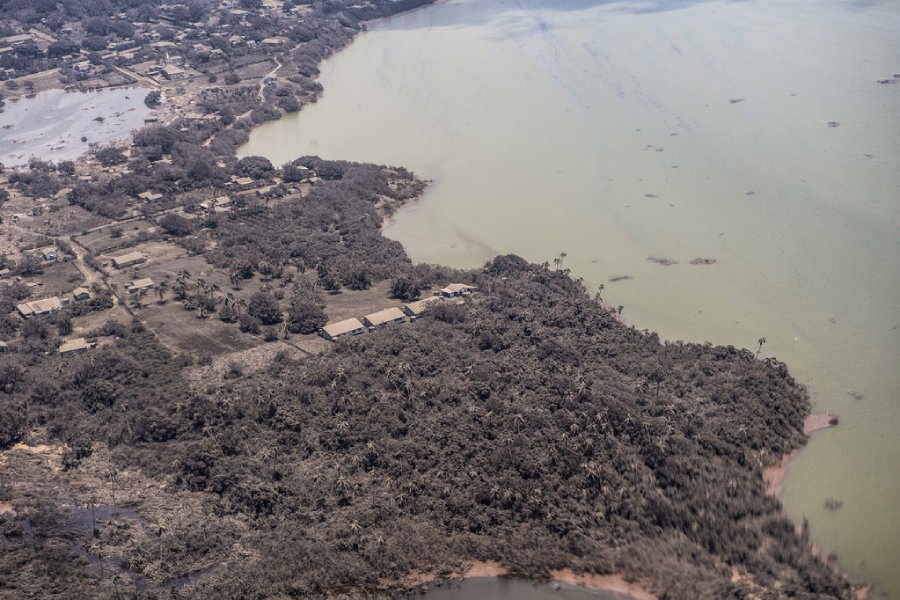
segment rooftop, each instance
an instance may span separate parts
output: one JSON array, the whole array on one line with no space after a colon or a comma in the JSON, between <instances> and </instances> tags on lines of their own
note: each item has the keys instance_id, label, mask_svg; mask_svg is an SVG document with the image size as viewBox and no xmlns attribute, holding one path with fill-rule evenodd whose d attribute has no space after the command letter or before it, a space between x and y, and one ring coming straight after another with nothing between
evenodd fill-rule
<instances>
[{"instance_id":1,"label":"rooftop","mask_svg":"<svg viewBox=\"0 0 900 600\"><path fill-rule=\"evenodd\" d=\"M376 327L390 322L407 319L405 313L398 307L391 307L371 314L364 317L371 325Z\"/></svg>"},{"instance_id":2,"label":"rooftop","mask_svg":"<svg viewBox=\"0 0 900 600\"><path fill-rule=\"evenodd\" d=\"M365 327L359 319L355 318L351 318L339 322L327 325L322 330L329 336L333 338L361 329L364 331Z\"/></svg>"}]
</instances>

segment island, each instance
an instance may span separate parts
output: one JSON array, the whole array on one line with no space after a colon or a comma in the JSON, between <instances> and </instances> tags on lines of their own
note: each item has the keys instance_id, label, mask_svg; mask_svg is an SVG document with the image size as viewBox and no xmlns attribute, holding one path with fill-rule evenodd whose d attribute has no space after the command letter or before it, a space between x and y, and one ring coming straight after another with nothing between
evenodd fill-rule
<instances>
[{"instance_id":1,"label":"island","mask_svg":"<svg viewBox=\"0 0 900 600\"><path fill-rule=\"evenodd\" d=\"M366 29L366 22L430 3L426 0L335 0L143 2L97 1L74 3L7 3L0 8L4 29L0 49L4 102L22 102L43 90L139 86L154 113L127 143L96 146L79 160L54 162L37 157L0 173L0 551L0 598L262 598L361 596L400 593L478 572L607 586L613 580L645 598L852 598L855 588L828 560L813 553L805 526L788 520L767 490L762 471L803 445L810 399L782 362L734 347L670 342L629 325L566 269L563 256L539 265L505 254L472 271L411 262L401 245L380 235L383 220L422 193L426 184L401 166L370 165L304 156L282 165L235 154L252 128L316 101L318 64Z\"/></svg>"}]
</instances>

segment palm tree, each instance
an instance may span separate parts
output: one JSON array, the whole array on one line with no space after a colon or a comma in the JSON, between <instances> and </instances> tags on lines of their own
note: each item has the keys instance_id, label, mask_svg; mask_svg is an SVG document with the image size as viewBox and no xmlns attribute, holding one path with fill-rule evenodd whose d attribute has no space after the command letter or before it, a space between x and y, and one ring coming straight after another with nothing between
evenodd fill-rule
<instances>
[{"instance_id":1,"label":"palm tree","mask_svg":"<svg viewBox=\"0 0 900 600\"><path fill-rule=\"evenodd\" d=\"M169 287L168 281L163 281L158 284L157 289L158 301L159 305L164 303L164 296Z\"/></svg>"},{"instance_id":2,"label":"palm tree","mask_svg":"<svg viewBox=\"0 0 900 600\"><path fill-rule=\"evenodd\" d=\"M236 270L232 270L229 276L230 282L234 290L239 290L241 281L242 281L242 277L240 271Z\"/></svg>"},{"instance_id":3,"label":"palm tree","mask_svg":"<svg viewBox=\"0 0 900 600\"><path fill-rule=\"evenodd\" d=\"M188 270L181 270L176 276L176 282L173 290L177 298L181 300L185 299L187 295L188 285L191 275Z\"/></svg>"},{"instance_id":4,"label":"palm tree","mask_svg":"<svg viewBox=\"0 0 900 600\"><path fill-rule=\"evenodd\" d=\"M146 294L146 289L140 289L135 295L134 301L133 303L135 307L139 309L144 308L142 303L144 298Z\"/></svg>"},{"instance_id":5,"label":"palm tree","mask_svg":"<svg viewBox=\"0 0 900 600\"><path fill-rule=\"evenodd\" d=\"M264 260L259 262L257 269L263 277L264 281L270 279L272 274L274 271L274 265L268 261Z\"/></svg>"},{"instance_id":6,"label":"palm tree","mask_svg":"<svg viewBox=\"0 0 900 600\"><path fill-rule=\"evenodd\" d=\"M756 354L757 359L761 351L762 346L766 343L766 339L765 337L761 337L758 341L758 350Z\"/></svg>"}]
</instances>

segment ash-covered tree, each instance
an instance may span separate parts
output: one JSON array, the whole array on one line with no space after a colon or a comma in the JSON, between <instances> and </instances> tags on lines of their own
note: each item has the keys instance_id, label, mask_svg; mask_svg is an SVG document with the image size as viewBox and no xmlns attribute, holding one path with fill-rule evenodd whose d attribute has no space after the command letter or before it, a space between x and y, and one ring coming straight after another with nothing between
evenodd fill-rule
<instances>
[{"instance_id":1,"label":"ash-covered tree","mask_svg":"<svg viewBox=\"0 0 900 600\"><path fill-rule=\"evenodd\" d=\"M147 94L144 99L144 103L149 107L156 107L160 105L162 96L160 90L153 90Z\"/></svg>"},{"instance_id":2,"label":"ash-covered tree","mask_svg":"<svg viewBox=\"0 0 900 600\"><path fill-rule=\"evenodd\" d=\"M180 215L172 214L168 214L160 218L158 224L168 233L180 237L188 235L194 231L195 227L193 221Z\"/></svg>"},{"instance_id":3,"label":"ash-covered tree","mask_svg":"<svg viewBox=\"0 0 900 600\"><path fill-rule=\"evenodd\" d=\"M248 156L239 160L234 167L234 173L239 176L244 177L249 177L255 179L262 179L268 177L274 172L274 167L268 159L258 156Z\"/></svg>"},{"instance_id":4,"label":"ash-covered tree","mask_svg":"<svg viewBox=\"0 0 900 600\"><path fill-rule=\"evenodd\" d=\"M412 301L419 297L420 293L419 285L415 281L408 277L400 277L392 281L389 296L392 298L408 301Z\"/></svg>"},{"instance_id":5,"label":"ash-covered tree","mask_svg":"<svg viewBox=\"0 0 900 600\"><path fill-rule=\"evenodd\" d=\"M271 325L276 324L282 321L282 314L277 300L270 294L263 292L257 292L250 299L247 310L248 314L258 319L264 325Z\"/></svg>"}]
</instances>

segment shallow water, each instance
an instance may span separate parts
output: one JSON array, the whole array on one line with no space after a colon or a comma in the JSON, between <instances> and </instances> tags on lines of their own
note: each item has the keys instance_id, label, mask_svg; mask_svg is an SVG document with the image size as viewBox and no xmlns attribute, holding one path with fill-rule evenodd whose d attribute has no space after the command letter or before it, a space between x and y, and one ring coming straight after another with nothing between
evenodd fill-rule
<instances>
[{"instance_id":1,"label":"shallow water","mask_svg":"<svg viewBox=\"0 0 900 600\"><path fill-rule=\"evenodd\" d=\"M623 305L626 320L667 337L752 347L764 336L763 356L778 356L810 389L816 410L837 412L841 426L818 434L790 468L783 499L790 517L810 520L813 538L825 553L835 552L853 576L876 581L875 597L900 597L900 401L900 268L900 86L876 83L900 71L900 6L896 2L796 0L602 2L587 0L453 0L378 23L322 67L323 98L300 113L256 129L241 154L263 154L280 163L304 154L402 165L435 182L421 201L402 210L385 230L416 260L474 267L496 253L513 252L542 263L567 252L564 263L613 305ZM842 509L828 512L823 505L826 496L843 500ZM678 261L666 267L647 260L650 256ZM715 265L691 265L695 258L715 259Z\"/></svg>"},{"instance_id":2,"label":"shallow water","mask_svg":"<svg viewBox=\"0 0 900 600\"><path fill-rule=\"evenodd\" d=\"M485 577L469 579L442 587L429 587L425 598L443 600L495 600L547 600L551 598L562 600L628 600L630 596L614 592L595 590L565 584L561 584L557 587L550 584L538 584L519 579Z\"/></svg>"},{"instance_id":3,"label":"shallow water","mask_svg":"<svg viewBox=\"0 0 900 600\"><path fill-rule=\"evenodd\" d=\"M142 126L144 118L151 112L142 101L149 90L138 88L117 88L84 93L53 90L39 93L31 98L22 98L17 101L7 101L0 115L0 162L7 166L27 164L31 157L54 161L73 160L88 151L90 143L104 144L128 138L133 130ZM95 117L103 117L103 122L96 121Z\"/></svg>"}]
</instances>

